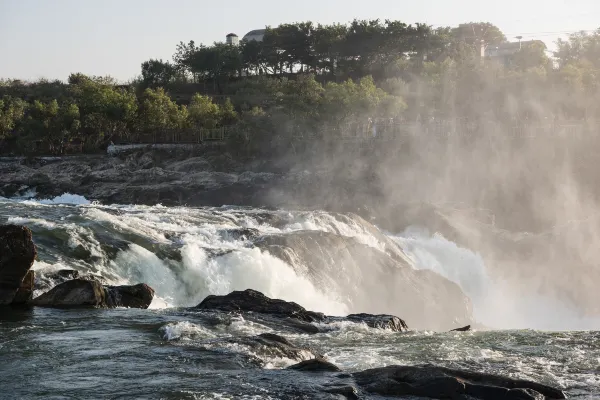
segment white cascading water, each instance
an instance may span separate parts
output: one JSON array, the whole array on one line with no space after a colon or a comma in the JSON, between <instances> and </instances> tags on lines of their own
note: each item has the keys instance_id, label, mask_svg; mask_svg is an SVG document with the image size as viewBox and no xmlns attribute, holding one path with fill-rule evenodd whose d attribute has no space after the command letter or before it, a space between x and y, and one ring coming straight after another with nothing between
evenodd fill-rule
<instances>
[{"instance_id":1,"label":"white cascading water","mask_svg":"<svg viewBox=\"0 0 600 400\"><path fill-rule=\"evenodd\" d=\"M344 315L356 311L343 301L344 293L334 293L328 288L319 288L290 265L266 252L250 246L247 240L223 237L219 230L237 228L253 228L264 234L284 233L301 230L318 230L354 238L366 245L382 250L382 245L370 229L351 219L340 219L331 214L316 211L297 213L283 226L276 227L259 222L249 210L242 212L226 208L202 210L179 207L145 206L103 206L92 203L80 196L66 194L50 200L0 200L20 203L33 208L70 204L76 205L84 218L97 224L111 227L152 244L179 245L181 261L162 258L139 244L131 244L110 260L106 259L91 229L80 224L60 220L52 221L39 217L10 217L8 223L36 224L46 229L57 229L59 225L69 232L69 247L83 246L93 255L104 259L97 271L119 283L146 282L156 290L157 296L151 307L193 306L210 294L227 294L233 290L256 289L269 296L296 302L307 308L333 315ZM430 235L425 230L413 228L399 235L388 235L402 247L414 269L431 269L459 285L472 300L475 320L491 328L578 329L600 328L600 322L579 318L576 311L549 299L526 293L513 293L507 283L494 281L490 276L482 258L470 250L461 248L438 234ZM59 258L55 263L37 262L33 268L41 270L79 267L63 261ZM210 257L207 251L217 250L223 253L217 257ZM219 214L219 220L213 222L210 218L215 213ZM291 213L279 212L289 217Z\"/></svg>"},{"instance_id":2,"label":"white cascading water","mask_svg":"<svg viewBox=\"0 0 600 400\"><path fill-rule=\"evenodd\" d=\"M431 235L425 229L412 227L394 238L412 261L412 265L418 269L430 269L458 284L472 301L475 321L491 328L504 329L577 330L596 329L600 327L600 319L596 319L581 317L576 309L551 298L532 293L515 292L509 282L503 282L492 279L480 255L470 250L461 248L438 233Z\"/></svg>"}]
</instances>

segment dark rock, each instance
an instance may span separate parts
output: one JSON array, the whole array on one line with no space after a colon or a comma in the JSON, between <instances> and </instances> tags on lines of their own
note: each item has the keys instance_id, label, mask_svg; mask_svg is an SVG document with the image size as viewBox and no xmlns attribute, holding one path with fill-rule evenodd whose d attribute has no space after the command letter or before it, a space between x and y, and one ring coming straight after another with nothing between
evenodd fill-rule
<instances>
[{"instance_id":1,"label":"dark rock","mask_svg":"<svg viewBox=\"0 0 600 400\"><path fill-rule=\"evenodd\" d=\"M33 305L42 307L63 308L92 308L107 307L106 298L106 291L100 282L94 280L76 279L60 284L49 291L32 300Z\"/></svg>"},{"instance_id":2,"label":"dark rock","mask_svg":"<svg viewBox=\"0 0 600 400\"><path fill-rule=\"evenodd\" d=\"M347 399L353 400L357 400L360 398L358 392L356 388L350 385L345 385L343 386L338 386L328 387L323 390L324 392L332 394L336 394L344 396Z\"/></svg>"},{"instance_id":3,"label":"dark rock","mask_svg":"<svg viewBox=\"0 0 600 400\"><path fill-rule=\"evenodd\" d=\"M471 330L471 325L467 325L467 326L455 329L453 329L449 332L466 332Z\"/></svg>"},{"instance_id":4,"label":"dark rock","mask_svg":"<svg viewBox=\"0 0 600 400\"><path fill-rule=\"evenodd\" d=\"M320 332L320 329L312 323L303 321L293 318L284 318L281 323L286 326L302 333L312 334L316 334Z\"/></svg>"},{"instance_id":5,"label":"dark rock","mask_svg":"<svg viewBox=\"0 0 600 400\"><path fill-rule=\"evenodd\" d=\"M406 323L401 319L395 316L389 315L378 315L366 314L351 314L344 318L345 319L357 323L364 323L368 326L372 328L383 329L388 329L397 332L401 332L406 331L409 329Z\"/></svg>"},{"instance_id":6,"label":"dark rock","mask_svg":"<svg viewBox=\"0 0 600 400\"><path fill-rule=\"evenodd\" d=\"M236 291L224 296L209 295L195 308L203 310L216 310L230 312L238 312L240 311L262 313L283 318L287 317L296 319L307 322L317 322L325 320L325 316L321 313L308 311L299 305L293 302L288 302L277 299L270 299L263 294L254 290L249 289L244 291Z\"/></svg>"},{"instance_id":7,"label":"dark rock","mask_svg":"<svg viewBox=\"0 0 600 400\"><path fill-rule=\"evenodd\" d=\"M251 351L244 355L248 358L251 364L261 367L265 365L265 359L284 358L299 361L315 358L322 357L321 355L314 352L310 349L296 346L283 337L275 334L267 333L250 337L242 337L222 338L209 342L206 347L211 350L218 348L223 344L227 350L231 350L234 344L233 348L246 347Z\"/></svg>"},{"instance_id":8,"label":"dark rock","mask_svg":"<svg viewBox=\"0 0 600 400\"><path fill-rule=\"evenodd\" d=\"M363 371L354 374L355 382L367 392L387 396L417 396L433 398L473 398L485 400L515 399L532 400L543 399L566 399L565 394L561 390L533 382L474 372L456 370L428 365L421 366L391 366Z\"/></svg>"},{"instance_id":9,"label":"dark rock","mask_svg":"<svg viewBox=\"0 0 600 400\"><path fill-rule=\"evenodd\" d=\"M32 239L31 230L23 226L9 225L0 226L0 305L6 305L11 303L21 286L25 277L33 264L36 256L36 249Z\"/></svg>"},{"instance_id":10,"label":"dark rock","mask_svg":"<svg viewBox=\"0 0 600 400\"><path fill-rule=\"evenodd\" d=\"M294 365L287 368L289 369L296 370L306 372L340 372L341 370L335 365L329 362L322 358L316 358L314 359L306 360Z\"/></svg>"},{"instance_id":11,"label":"dark rock","mask_svg":"<svg viewBox=\"0 0 600 400\"><path fill-rule=\"evenodd\" d=\"M106 286L107 294L107 307L122 307L147 309L150 305L154 296L154 290L146 284L139 284L131 286Z\"/></svg>"},{"instance_id":12,"label":"dark rock","mask_svg":"<svg viewBox=\"0 0 600 400\"><path fill-rule=\"evenodd\" d=\"M141 284L130 286L103 286L101 282L97 280L86 277L67 281L56 286L49 291L32 300L33 305L42 307L63 308L113 308L118 307L141 308L148 308L154 296L154 290L145 284Z\"/></svg>"},{"instance_id":13,"label":"dark rock","mask_svg":"<svg viewBox=\"0 0 600 400\"><path fill-rule=\"evenodd\" d=\"M26 275L11 304L16 305L21 305L26 304L32 300L33 296L35 277L35 270L29 270Z\"/></svg>"}]
</instances>

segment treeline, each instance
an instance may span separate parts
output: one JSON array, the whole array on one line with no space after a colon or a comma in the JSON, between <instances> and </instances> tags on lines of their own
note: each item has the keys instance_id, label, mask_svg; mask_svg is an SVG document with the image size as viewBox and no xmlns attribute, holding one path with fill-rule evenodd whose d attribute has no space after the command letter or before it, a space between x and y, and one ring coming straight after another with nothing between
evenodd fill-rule
<instances>
[{"instance_id":1,"label":"treeline","mask_svg":"<svg viewBox=\"0 0 600 400\"><path fill-rule=\"evenodd\" d=\"M83 151L94 152L105 148L107 144L118 138L135 140L135 135L141 133L156 133L160 135L173 130L194 129L209 129L234 123L239 117L231 102L227 99L219 104L214 103L211 98L198 94L194 95L188 105L179 105L169 97L163 88L148 88L137 93L135 88L118 86L111 78L91 77L80 74L73 74L69 77L68 84L41 82L25 85L10 83L3 88L14 95L5 94L0 100L0 140L2 151L23 154L45 153L60 154L70 151ZM20 96L15 96L14 92L22 92Z\"/></svg>"},{"instance_id":2,"label":"treeline","mask_svg":"<svg viewBox=\"0 0 600 400\"><path fill-rule=\"evenodd\" d=\"M508 41L499 28L487 23L472 23L453 28L433 28L424 24L409 25L396 21L375 20L325 26L309 23L288 24L266 29L262 41L242 41L238 46L216 43L210 46L197 45L193 42L178 44L172 62L150 60L142 64L141 77L130 84L120 85L112 79L72 74L67 83L42 81L38 82L0 81L0 151L18 154L41 152L64 153L71 143L79 143L82 151L99 151L115 138L133 141L140 135L152 133L158 141L175 131L198 130L234 125L229 144L249 154L285 150L300 135L327 138L341 133L351 125L369 120L384 119L395 122L458 119L473 121L490 120L509 125L519 121L590 120L600 113L600 30L590 33L582 32L557 42L557 50L550 56L541 42L526 41L512 53L500 58L481 57L482 42L490 49Z\"/></svg>"}]
</instances>

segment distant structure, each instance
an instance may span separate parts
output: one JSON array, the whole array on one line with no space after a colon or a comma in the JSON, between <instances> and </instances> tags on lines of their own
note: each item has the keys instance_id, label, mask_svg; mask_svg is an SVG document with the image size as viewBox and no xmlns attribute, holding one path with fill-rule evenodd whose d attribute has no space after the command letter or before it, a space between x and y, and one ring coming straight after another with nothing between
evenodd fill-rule
<instances>
[{"instance_id":1,"label":"distant structure","mask_svg":"<svg viewBox=\"0 0 600 400\"><path fill-rule=\"evenodd\" d=\"M509 42L491 46L486 47L484 51L482 52L485 57L486 58L494 60L506 65L510 63L510 57L520 51L522 47L527 45L538 44L542 46L546 50L546 46L544 42L540 40L536 40L524 41L519 40L519 42Z\"/></svg>"},{"instance_id":2,"label":"distant structure","mask_svg":"<svg viewBox=\"0 0 600 400\"><path fill-rule=\"evenodd\" d=\"M254 40L258 42L262 42L265 34L266 33L266 29L256 29L258 30L253 30L249 32L244 36L242 40L247 41L252 41Z\"/></svg>"},{"instance_id":3,"label":"distant structure","mask_svg":"<svg viewBox=\"0 0 600 400\"><path fill-rule=\"evenodd\" d=\"M235 46L239 44L239 36L234 33L229 33L226 37L226 44L230 45Z\"/></svg>"}]
</instances>

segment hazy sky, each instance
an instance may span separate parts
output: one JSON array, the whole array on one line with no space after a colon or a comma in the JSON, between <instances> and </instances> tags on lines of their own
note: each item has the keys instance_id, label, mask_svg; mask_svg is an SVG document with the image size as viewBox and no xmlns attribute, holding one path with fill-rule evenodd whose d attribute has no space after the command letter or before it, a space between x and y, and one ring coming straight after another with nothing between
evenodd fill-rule
<instances>
[{"instance_id":1,"label":"hazy sky","mask_svg":"<svg viewBox=\"0 0 600 400\"><path fill-rule=\"evenodd\" d=\"M264 0L245 1L237 0L211 1L185 0L0 0L0 78L36 79L41 77L65 80L71 71L95 75L110 75L122 80L128 80L139 74L141 63L150 58L171 59L177 42L193 40L204 43L222 41L227 33L234 32L241 36L250 30L281 23L309 20L322 23L347 22L355 18L398 19L408 23L423 22L435 25L456 25L461 22L478 21L489 21L499 26L511 40L520 34L526 38L539 38L551 45L560 34L578 30L592 30L600 27L600 0L412 0L302 0L298 1Z\"/></svg>"}]
</instances>

